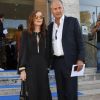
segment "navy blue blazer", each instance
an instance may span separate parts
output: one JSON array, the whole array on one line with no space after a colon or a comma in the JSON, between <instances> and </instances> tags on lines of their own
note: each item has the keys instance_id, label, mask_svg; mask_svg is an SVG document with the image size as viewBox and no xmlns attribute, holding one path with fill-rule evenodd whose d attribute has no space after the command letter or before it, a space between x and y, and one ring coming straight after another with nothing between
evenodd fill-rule
<instances>
[{"instance_id":1,"label":"navy blue blazer","mask_svg":"<svg viewBox=\"0 0 100 100\"><path fill-rule=\"evenodd\" d=\"M65 61L67 66L66 67L66 68L70 68L71 69L73 64L75 64L77 60L81 60L84 61L85 59L84 47L82 38L82 34L81 31L80 26L77 19L72 17L66 17L65 15L63 28L62 39L62 46L63 48ZM51 58L53 56L52 41L53 22L51 22L48 27L48 44L49 42L48 46L49 44L48 50L49 48L49 57Z\"/></svg>"}]
</instances>

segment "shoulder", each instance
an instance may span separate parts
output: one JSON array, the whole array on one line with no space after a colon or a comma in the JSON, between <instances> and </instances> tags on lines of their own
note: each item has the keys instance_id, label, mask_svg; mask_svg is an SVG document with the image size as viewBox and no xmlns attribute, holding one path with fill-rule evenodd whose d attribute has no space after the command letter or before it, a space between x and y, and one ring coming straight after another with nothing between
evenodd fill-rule
<instances>
[{"instance_id":1,"label":"shoulder","mask_svg":"<svg viewBox=\"0 0 100 100\"><path fill-rule=\"evenodd\" d=\"M64 20L67 21L65 20L70 21L77 21L77 18L73 17L69 17L65 16Z\"/></svg>"},{"instance_id":2,"label":"shoulder","mask_svg":"<svg viewBox=\"0 0 100 100\"><path fill-rule=\"evenodd\" d=\"M79 27L79 22L77 18L73 17L65 17L65 18L64 22L68 24L77 26L78 25Z\"/></svg>"}]
</instances>

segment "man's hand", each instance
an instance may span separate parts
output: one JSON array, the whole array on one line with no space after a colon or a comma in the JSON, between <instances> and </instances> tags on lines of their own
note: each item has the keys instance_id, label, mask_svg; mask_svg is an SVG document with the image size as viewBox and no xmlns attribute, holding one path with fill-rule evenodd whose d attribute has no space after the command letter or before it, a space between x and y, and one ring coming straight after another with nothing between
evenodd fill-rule
<instances>
[{"instance_id":1,"label":"man's hand","mask_svg":"<svg viewBox=\"0 0 100 100\"><path fill-rule=\"evenodd\" d=\"M77 63L76 63L78 67L77 66L77 71L83 70L82 69L84 64L83 61L79 60L78 59Z\"/></svg>"}]
</instances>

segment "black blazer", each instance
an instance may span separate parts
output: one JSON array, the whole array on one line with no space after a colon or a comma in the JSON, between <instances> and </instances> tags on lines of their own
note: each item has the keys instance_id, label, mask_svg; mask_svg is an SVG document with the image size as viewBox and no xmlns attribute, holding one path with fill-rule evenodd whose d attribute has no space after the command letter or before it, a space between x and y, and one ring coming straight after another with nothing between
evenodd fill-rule
<instances>
[{"instance_id":1,"label":"black blazer","mask_svg":"<svg viewBox=\"0 0 100 100\"><path fill-rule=\"evenodd\" d=\"M84 61L84 48L82 38L82 36L79 24L77 19L72 17L66 17L65 15L63 28L62 39L62 44L64 53L64 57L67 65L67 68L72 68L72 65L76 63L77 60L81 60ZM48 46L49 52L49 57L51 58L53 54L52 43L52 36L53 26L53 22L49 24L48 29L48 38L49 48Z\"/></svg>"}]
</instances>

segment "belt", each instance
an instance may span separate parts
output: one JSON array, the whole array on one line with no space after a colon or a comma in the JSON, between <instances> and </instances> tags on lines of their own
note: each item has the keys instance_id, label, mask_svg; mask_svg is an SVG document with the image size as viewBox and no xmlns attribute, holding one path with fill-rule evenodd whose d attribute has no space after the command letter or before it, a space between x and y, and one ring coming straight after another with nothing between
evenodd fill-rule
<instances>
[{"instance_id":1,"label":"belt","mask_svg":"<svg viewBox=\"0 0 100 100\"><path fill-rule=\"evenodd\" d=\"M59 59L64 58L64 55L59 56L55 56L54 54L54 57L55 59Z\"/></svg>"}]
</instances>

